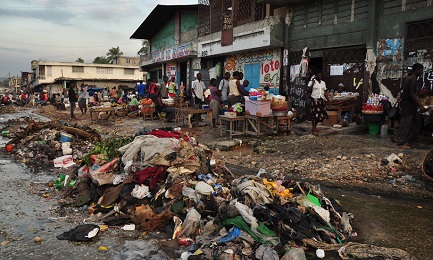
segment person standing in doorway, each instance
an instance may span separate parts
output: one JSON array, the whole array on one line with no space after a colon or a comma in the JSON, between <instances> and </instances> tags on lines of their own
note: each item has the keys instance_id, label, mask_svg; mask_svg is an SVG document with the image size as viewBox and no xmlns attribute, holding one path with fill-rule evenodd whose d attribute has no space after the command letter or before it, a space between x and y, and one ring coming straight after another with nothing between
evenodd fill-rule
<instances>
[{"instance_id":1,"label":"person standing in doorway","mask_svg":"<svg viewBox=\"0 0 433 260\"><path fill-rule=\"evenodd\" d=\"M226 105L228 104L227 98L229 93L229 88L230 72L226 72L223 79L220 81L218 89L221 91L221 96L223 104Z\"/></svg>"},{"instance_id":2,"label":"person standing in doorway","mask_svg":"<svg viewBox=\"0 0 433 260\"><path fill-rule=\"evenodd\" d=\"M77 95L74 89L75 86L72 82L69 87L68 94L70 105L70 115L72 119L75 118L74 113L75 105L77 101Z\"/></svg>"},{"instance_id":3,"label":"person standing in doorway","mask_svg":"<svg viewBox=\"0 0 433 260\"><path fill-rule=\"evenodd\" d=\"M411 149L413 146L417 146L417 140L421 130L421 119L418 113L417 108L419 107L421 114L427 111L421 103L417 96L418 88L418 77L423 74L423 65L418 63L417 63L412 66L412 73L406 79L404 83L400 98L400 124L398 132L398 138L397 143L400 148L405 149Z\"/></svg>"},{"instance_id":4,"label":"person standing in doorway","mask_svg":"<svg viewBox=\"0 0 433 260\"><path fill-rule=\"evenodd\" d=\"M177 83L175 81L175 77L173 77L175 76L171 77L171 81L168 83L167 88L168 96L172 98L176 97L178 87L177 89Z\"/></svg>"},{"instance_id":5,"label":"person standing in doorway","mask_svg":"<svg viewBox=\"0 0 433 260\"><path fill-rule=\"evenodd\" d=\"M312 134L317 136L319 132L317 128L318 122L322 122L329 117L328 116L326 110L326 105L325 101L329 101L326 89L326 83L322 79L323 75L322 72L318 72L314 80L310 81L307 92L311 92L311 96L312 100L311 105L312 132Z\"/></svg>"},{"instance_id":6,"label":"person standing in doorway","mask_svg":"<svg viewBox=\"0 0 433 260\"><path fill-rule=\"evenodd\" d=\"M197 78L196 80L192 82L192 88L191 88L194 99L194 104L197 108L204 104L205 97L204 96L205 85L203 81L202 80L202 74L200 73L197 74Z\"/></svg>"}]
</instances>

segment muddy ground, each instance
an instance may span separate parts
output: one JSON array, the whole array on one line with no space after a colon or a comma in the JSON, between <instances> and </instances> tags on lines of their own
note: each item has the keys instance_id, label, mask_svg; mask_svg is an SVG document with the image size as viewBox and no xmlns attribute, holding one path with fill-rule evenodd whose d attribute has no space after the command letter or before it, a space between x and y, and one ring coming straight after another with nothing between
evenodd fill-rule
<instances>
[{"instance_id":1,"label":"muddy ground","mask_svg":"<svg viewBox=\"0 0 433 260\"><path fill-rule=\"evenodd\" d=\"M338 131L320 126L321 133L318 138L309 134L309 124L292 122L292 133L286 136L266 137L237 137L243 143L229 144L230 150L225 152L227 136L220 137L220 130L206 126L189 129L181 124L182 131L187 131L199 141L213 147L215 158L222 158L236 174L256 174L261 167L269 174L278 175L285 178L306 181L321 185L326 194L341 201L345 210L354 213L355 219L354 225L358 230L358 236L352 240L387 247L398 247L411 253L419 259L433 259L429 245L433 242L433 225L432 221L433 209L433 182L421 174L421 164L424 156L433 146L432 137L423 137L421 149L400 150L388 138L371 136L361 127L351 126L353 131ZM103 235L96 242L85 245L56 240L54 236L72 227L86 216L86 210L70 208L59 211L56 202L63 200L45 186L46 181L55 179L58 173L48 172L44 175L29 174L30 170L18 164L13 164L13 170L10 161L4 159L0 164L2 199L2 208L0 218L0 242L9 241L8 245L0 247L2 258L14 258L21 255L27 258L62 255L55 248L67 248L69 253L58 259L76 259L80 256L92 256L98 259L119 257L119 252L125 251L126 241L136 241L138 234L127 234L113 230ZM123 135L132 135L142 127L179 126L174 123L169 124L158 121L143 121L139 118L116 118L115 123L108 126L91 124L103 134L117 133ZM380 161L392 153L402 154L403 163L395 166L383 165ZM69 121L67 112L54 112L40 113L51 119ZM79 124L88 125L90 121L88 115L79 116L74 122ZM33 236L40 236L47 241L37 245L33 241ZM97 250L98 245L108 245L111 250L103 252ZM10 172L20 172L11 176Z\"/></svg>"}]
</instances>

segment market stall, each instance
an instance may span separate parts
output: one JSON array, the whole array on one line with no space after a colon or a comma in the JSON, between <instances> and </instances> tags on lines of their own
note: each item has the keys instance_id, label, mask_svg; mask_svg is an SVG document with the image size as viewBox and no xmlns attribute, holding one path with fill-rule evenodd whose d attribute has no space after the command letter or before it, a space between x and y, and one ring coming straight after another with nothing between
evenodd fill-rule
<instances>
[{"instance_id":1,"label":"market stall","mask_svg":"<svg viewBox=\"0 0 433 260\"><path fill-rule=\"evenodd\" d=\"M381 126L386 117L386 115L383 110L383 105L382 107L381 101L388 98L385 96L380 95L376 94L374 94L368 98L367 102L363 104L362 108L362 112L364 121L368 123L369 130L369 134L374 135L379 135Z\"/></svg>"},{"instance_id":2,"label":"market stall","mask_svg":"<svg viewBox=\"0 0 433 260\"><path fill-rule=\"evenodd\" d=\"M331 111L335 111L337 115L337 118L336 123L341 124L339 125L344 125L345 123L342 117L345 113L349 113L349 115L345 117L349 119L347 123L350 123L355 113L355 107L357 98L359 95L359 93L345 92L341 92L343 93L337 93L334 95L329 95L331 100L331 102L326 105L326 108L327 112Z\"/></svg>"}]
</instances>

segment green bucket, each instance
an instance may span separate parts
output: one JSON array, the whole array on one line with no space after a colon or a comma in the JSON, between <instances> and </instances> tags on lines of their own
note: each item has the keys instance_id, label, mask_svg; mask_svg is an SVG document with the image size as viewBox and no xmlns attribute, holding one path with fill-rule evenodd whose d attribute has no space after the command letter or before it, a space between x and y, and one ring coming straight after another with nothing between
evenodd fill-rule
<instances>
[{"instance_id":1,"label":"green bucket","mask_svg":"<svg viewBox=\"0 0 433 260\"><path fill-rule=\"evenodd\" d=\"M370 122L368 125L369 130L369 134L372 135L379 135L381 130L381 124L379 123L374 123Z\"/></svg>"}]
</instances>

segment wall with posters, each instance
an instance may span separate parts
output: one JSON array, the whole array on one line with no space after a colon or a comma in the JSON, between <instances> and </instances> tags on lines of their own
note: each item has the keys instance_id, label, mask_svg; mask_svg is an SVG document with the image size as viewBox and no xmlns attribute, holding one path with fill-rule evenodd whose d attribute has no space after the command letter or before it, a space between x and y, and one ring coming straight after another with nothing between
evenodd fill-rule
<instances>
[{"instance_id":1,"label":"wall with posters","mask_svg":"<svg viewBox=\"0 0 433 260\"><path fill-rule=\"evenodd\" d=\"M252 51L238 53L227 57L224 63L224 70L232 73L235 71L244 72L244 79L250 80L250 87L257 88L264 85L267 85L271 87L270 91L274 93L278 93L279 83L280 69L282 65L281 60L281 49L266 49L262 50Z\"/></svg>"}]
</instances>

